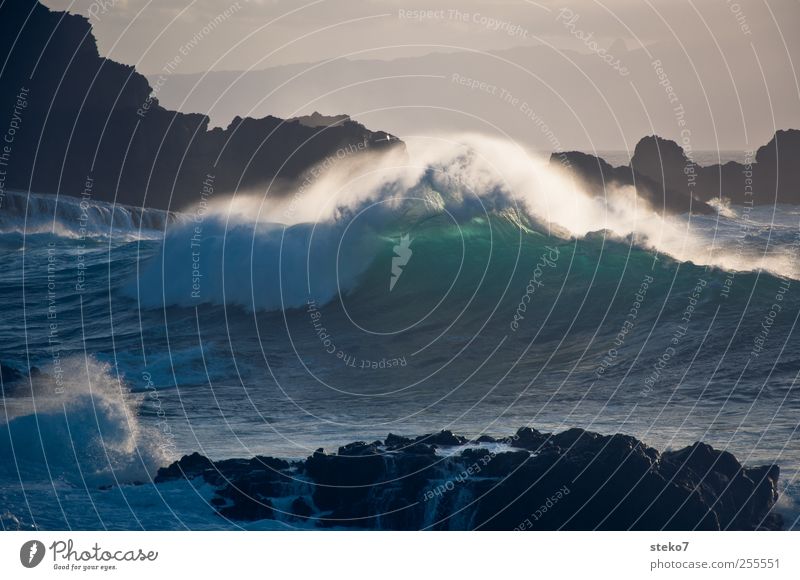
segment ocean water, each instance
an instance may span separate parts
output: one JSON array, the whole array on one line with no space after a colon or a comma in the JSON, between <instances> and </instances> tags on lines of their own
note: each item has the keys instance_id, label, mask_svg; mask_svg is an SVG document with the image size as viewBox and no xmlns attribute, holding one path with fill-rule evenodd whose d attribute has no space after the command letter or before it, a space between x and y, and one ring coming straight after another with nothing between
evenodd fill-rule
<instances>
[{"instance_id":1,"label":"ocean water","mask_svg":"<svg viewBox=\"0 0 800 580\"><path fill-rule=\"evenodd\" d=\"M133 210L93 201L7 193L0 214L0 249L4 264L0 295L0 362L32 376L15 382L4 373L0 433L0 521L4 528L75 529L208 529L241 527L216 515L207 502L211 491L195 482L151 484L156 469L194 450L216 459L264 454L295 459L348 442L450 429L466 435L507 434L526 424L547 432L581 426L601 433L629 433L662 450L702 440L733 453L745 464L779 463L782 473L781 509L792 527L797 521L800 395L797 384L800 355L795 329L800 312L799 207L720 207L720 215L663 217L637 205L628 192L580 192L563 176L501 144L474 143L463 148L426 148L413 162L372 159L370 169L349 167L277 200L261 191L207 202L180 214ZM268 520L247 527L285 527Z\"/></svg>"}]
</instances>

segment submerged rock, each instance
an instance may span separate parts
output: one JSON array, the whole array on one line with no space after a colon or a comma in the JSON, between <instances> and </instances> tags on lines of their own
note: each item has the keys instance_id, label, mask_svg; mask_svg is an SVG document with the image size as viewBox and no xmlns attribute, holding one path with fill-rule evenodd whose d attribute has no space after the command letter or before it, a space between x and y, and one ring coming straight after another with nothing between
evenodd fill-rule
<instances>
[{"instance_id":1,"label":"submerged rock","mask_svg":"<svg viewBox=\"0 0 800 580\"><path fill-rule=\"evenodd\" d=\"M779 469L775 465L750 468L742 466L733 455L699 442L678 451L659 452L632 437L620 434L607 436L575 428L553 436L525 426L505 439L483 436L475 442L447 431L411 438L391 434L382 442L356 442L340 447L337 453L327 454L321 448L303 461L290 462L266 457L212 461L196 453L159 470L155 482L201 478L216 489L212 504L221 516L237 520L278 519L292 525L377 529L602 530L735 530L782 529L782 518L772 511L778 498ZM443 447L451 448L447 454L436 451Z\"/></svg>"},{"instance_id":2,"label":"submerged rock","mask_svg":"<svg viewBox=\"0 0 800 580\"><path fill-rule=\"evenodd\" d=\"M21 382L25 377L25 375L15 368L0 362L0 380L4 386L7 382L10 385L14 383Z\"/></svg>"},{"instance_id":3,"label":"submerged rock","mask_svg":"<svg viewBox=\"0 0 800 580\"><path fill-rule=\"evenodd\" d=\"M13 396L21 394L30 394L32 388L36 386L35 381L42 375L42 371L38 367L33 366L26 372L21 371L14 367L0 362L0 386L3 396Z\"/></svg>"}]
</instances>

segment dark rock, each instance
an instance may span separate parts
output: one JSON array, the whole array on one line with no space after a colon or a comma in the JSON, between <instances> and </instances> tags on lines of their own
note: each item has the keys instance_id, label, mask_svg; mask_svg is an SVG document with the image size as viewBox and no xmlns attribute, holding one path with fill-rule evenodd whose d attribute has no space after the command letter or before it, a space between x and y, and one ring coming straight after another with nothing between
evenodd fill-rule
<instances>
[{"instance_id":1,"label":"dark rock","mask_svg":"<svg viewBox=\"0 0 800 580\"><path fill-rule=\"evenodd\" d=\"M719 506L716 516L719 526L724 529L751 529L752 521L763 519L766 514L761 513L759 506L774 504L777 499L777 482L779 475L779 468L775 465L766 467L744 468L733 455L725 451L716 450L706 444L696 443L691 446L675 452L667 452L662 455L663 472L673 480L689 479L699 482L696 488L697 493L705 502ZM762 527L774 524L763 522L756 527Z\"/></svg>"},{"instance_id":2,"label":"dark rock","mask_svg":"<svg viewBox=\"0 0 800 580\"><path fill-rule=\"evenodd\" d=\"M292 514L301 518L307 518L311 516L314 511L304 498L298 496L292 503L291 508Z\"/></svg>"},{"instance_id":3,"label":"dark rock","mask_svg":"<svg viewBox=\"0 0 800 580\"><path fill-rule=\"evenodd\" d=\"M385 445L389 448L398 448L410 445L413 441L409 438L393 434L390 433L385 440Z\"/></svg>"},{"instance_id":4,"label":"dark rock","mask_svg":"<svg viewBox=\"0 0 800 580\"><path fill-rule=\"evenodd\" d=\"M202 477L217 490L212 503L224 517L241 520L273 519L305 520L322 527L411 530L415 529L662 530L781 529L783 519L772 511L778 497L778 466L743 467L732 454L698 443L684 449L662 453L627 435L606 436L576 428L552 436L525 426L512 437L497 439L518 449L499 453L493 448L467 445L455 455L436 455L435 446L419 442L433 439L442 445L464 445L467 440L448 431L412 439L389 434L385 442L356 442L340 447L335 455L319 450L304 461L294 463L263 457L212 462L196 453L160 470L155 482L186 477ZM279 513L273 506L292 498L290 514Z\"/></svg>"},{"instance_id":5,"label":"dark rock","mask_svg":"<svg viewBox=\"0 0 800 580\"><path fill-rule=\"evenodd\" d=\"M527 461L531 459L530 453L522 450L518 451L512 451L499 453L494 456L489 456L488 462L485 454L478 459L483 466L480 474L485 477L493 477L502 478L508 476L523 465Z\"/></svg>"},{"instance_id":6,"label":"dark rock","mask_svg":"<svg viewBox=\"0 0 800 580\"><path fill-rule=\"evenodd\" d=\"M3 387L10 386L15 383L21 382L23 379L27 378L25 374L21 373L20 371L13 367L8 366L0 362L0 380L1 378Z\"/></svg>"},{"instance_id":7,"label":"dark rock","mask_svg":"<svg viewBox=\"0 0 800 580\"><path fill-rule=\"evenodd\" d=\"M635 148L629 167L613 167L601 158L579 152L566 152L551 155L551 163L565 167L592 195L603 195L610 191L609 186L618 185L635 186L638 195L649 203L655 210L670 213L711 213L715 211L709 204L712 200L726 199L736 204L752 203L756 205L780 203L800 204L800 165L796 161L800 156L800 129L778 130L768 144L759 148L754 157L744 163L732 162L700 167L676 142L653 135L641 139Z\"/></svg>"},{"instance_id":8,"label":"dark rock","mask_svg":"<svg viewBox=\"0 0 800 580\"><path fill-rule=\"evenodd\" d=\"M291 464L285 460L277 458L262 456L257 456L251 461L253 461L269 469L276 470L284 470L290 467Z\"/></svg>"},{"instance_id":9,"label":"dark rock","mask_svg":"<svg viewBox=\"0 0 800 580\"><path fill-rule=\"evenodd\" d=\"M635 173L648 178L653 182L662 185L662 192L682 193L687 191L687 181L696 171L696 166L685 154L682 148L673 141L653 135L642 138L637 144L631 159L630 168Z\"/></svg>"},{"instance_id":10,"label":"dark rock","mask_svg":"<svg viewBox=\"0 0 800 580\"><path fill-rule=\"evenodd\" d=\"M436 455L436 446L420 443L415 442L403 450L407 453L421 455Z\"/></svg>"},{"instance_id":11,"label":"dark rock","mask_svg":"<svg viewBox=\"0 0 800 580\"><path fill-rule=\"evenodd\" d=\"M416 438L416 442L430 445L449 446L457 446L466 444L469 440L465 437L454 435L450 430L443 430L440 432L435 434L425 435Z\"/></svg>"},{"instance_id":12,"label":"dark rock","mask_svg":"<svg viewBox=\"0 0 800 580\"><path fill-rule=\"evenodd\" d=\"M373 132L344 116L331 120L317 115L288 122L271 116L258 119L236 117L227 128L210 128L208 116L163 109L146 78L131 67L100 57L89 20L79 15L51 10L34 0L17 0L0 3L0 52L7 56L0 86L0 114L9 119L15 109L21 112L20 127L15 136L13 159L4 185L9 189L80 196L89 185L93 199L140 207L178 210L199 201L209 174L214 192L223 193L276 183L284 185L270 189L270 195L279 195L301 180L308 170L342 150L350 157L365 150L403 149L403 143L383 132Z\"/></svg>"},{"instance_id":13,"label":"dark rock","mask_svg":"<svg viewBox=\"0 0 800 580\"><path fill-rule=\"evenodd\" d=\"M601 436L597 434L589 432L579 428L573 428L559 434L551 436L551 442L563 449L567 449L583 443L585 445L587 441L594 442Z\"/></svg>"},{"instance_id":14,"label":"dark rock","mask_svg":"<svg viewBox=\"0 0 800 580\"><path fill-rule=\"evenodd\" d=\"M295 117L286 120L289 121L296 121L301 124L310 127L326 127L341 124L350 120L350 116L345 114L330 116L323 115L316 111L310 115Z\"/></svg>"},{"instance_id":15,"label":"dark rock","mask_svg":"<svg viewBox=\"0 0 800 580\"><path fill-rule=\"evenodd\" d=\"M2 387L2 393L8 397L21 396L28 397L35 393L41 385L37 380L41 377L43 373L37 366L31 366L27 373L16 368L2 363L0 363L0 384Z\"/></svg>"},{"instance_id":16,"label":"dark rock","mask_svg":"<svg viewBox=\"0 0 800 580\"><path fill-rule=\"evenodd\" d=\"M713 208L693 194L693 187L687 187L688 178L684 171L692 175L697 167L685 158L681 149L673 142L652 136L642 139L637 145L629 167L613 167L604 160L598 157L579 152L567 152L551 155L551 163L556 163L567 169L590 194L597 196L613 196L615 187L624 186L634 187L638 196L647 202L656 211L662 211L670 214L691 212L701 214L713 213Z\"/></svg>"},{"instance_id":17,"label":"dark rock","mask_svg":"<svg viewBox=\"0 0 800 580\"><path fill-rule=\"evenodd\" d=\"M719 451L704 443L698 442L681 450L663 453L662 459L665 463L693 469L697 473L707 473L714 469L730 479L741 471L742 466L734 456L726 451Z\"/></svg>"},{"instance_id":18,"label":"dark rock","mask_svg":"<svg viewBox=\"0 0 800 580\"><path fill-rule=\"evenodd\" d=\"M422 436L414 439L391 434L389 434L385 440L384 445L387 451L402 451L405 453L412 454L431 455L436 453L436 446L428 443L427 438L430 436Z\"/></svg>"},{"instance_id":19,"label":"dark rock","mask_svg":"<svg viewBox=\"0 0 800 580\"><path fill-rule=\"evenodd\" d=\"M233 503L219 509L218 512L223 517L244 521L254 521L266 519L274 519L275 514L271 500L253 497L232 488L227 491Z\"/></svg>"},{"instance_id":20,"label":"dark rock","mask_svg":"<svg viewBox=\"0 0 800 580\"><path fill-rule=\"evenodd\" d=\"M504 442L514 447L531 451L538 451L547 441L548 437L536 430L530 427L523 427L518 430L514 436L501 440Z\"/></svg>"},{"instance_id":21,"label":"dark rock","mask_svg":"<svg viewBox=\"0 0 800 580\"><path fill-rule=\"evenodd\" d=\"M207 470L216 468L214 464L210 459L196 452L189 455L185 455L178 461L167 467L160 468L154 480L155 484L178 479L192 479L202 475Z\"/></svg>"},{"instance_id":22,"label":"dark rock","mask_svg":"<svg viewBox=\"0 0 800 580\"><path fill-rule=\"evenodd\" d=\"M338 453L339 456L355 456L374 455L378 453L378 447L375 443L369 444L362 442L355 442L339 448Z\"/></svg>"}]
</instances>

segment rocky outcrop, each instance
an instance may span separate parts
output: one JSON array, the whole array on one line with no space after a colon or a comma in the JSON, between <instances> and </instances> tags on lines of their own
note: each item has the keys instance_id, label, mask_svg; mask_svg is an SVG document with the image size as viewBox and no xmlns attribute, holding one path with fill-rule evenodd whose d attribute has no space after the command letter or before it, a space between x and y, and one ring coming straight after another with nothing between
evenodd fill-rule
<instances>
[{"instance_id":1,"label":"rocky outcrop","mask_svg":"<svg viewBox=\"0 0 800 580\"><path fill-rule=\"evenodd\" d=\"M670 213L710 213L714 211L709 202L722 199L737 204L767 205L777 203L800 204L800 130L790 129L776 132L773 138L742 163L730 162L721 165L701 166L693 161L677 143L657 136L645 137L637 143L629 166L613 167L601 158L579 152L567 152L551 155L551 162L562 166L568 170L593 194L598 195L608 191L608 186L621 185L635 186L638 195L649 202L653 208Z\"/></svg>"},{"instance_id":2,"label":"rocky outcrop","mask_svg":"<svg viewBox=\"0 0 800 580\"><path fill-rule=\"evenodd\" d=\"M0 189L73 195L137 206L178 210L197 201L212 188L219 193L266 186L274 180L282 184L297 182L309 168L333 156L348 156L370 150L404 146L385 132L373 132L348 118L322 125L306 124L301 120L287 121L270 116L259 119L237 118L226 128L210 128L207 115L185 114L160 107L156 90L134 68L100 57L89 22L81 16L50 10L34 0L17 0L0 4L0 45L6 58L0 73L0 131L13 130L3 167Z\"/></svg>"},{"instance_id":3,"label":"rocky outcrop","mask_svg":"<svg viewBox=\"0 0 800 580\"><path fill-rule=\"evenodd\" d=\"M289 121L297 121L301 124L310 127L328 127L344 123L350 121L349 115L343 114L339 115L327 116L316 111L309 115L290 118Z\"/></svg>"},{"instance_id":4,"label":"rocky outcrop","mask_svg":"<svg viewBox=\"0 0 800 580\"><path fill-rule=\"evenodd\" d=\"M28 372L22 372L13 366L0 362L0 387L2 387L2 396L10 396L16 394L20 391L24 390L30 393L31 380L38 379L42 374L40 369L34 366L30 368Z\"/></svg>"},{"instance_id":5,"label":"rocky outcrop","mask_svg":"<svg viewBox=\"0 0 800 580\"><path fill-rule=\"evenodd\" d=\"M681 150L675 143L656 137L649 137L641 140L637 146L630 166L613 167L600 157L576 151L553 154L550 161L569 171L582 187L593 195L614 195L614 188L621 186L635 186L636 194L657 211L661 211L669 214L690 213L708 214L714 211L712 207L690 192L683 192L674 182L676 173L683 175L684 160L682 150L678 153L675 149ZM671 168L665 172L669 179L662 176L661 170L662 166ZM655 156L648 153L653 147L657 150ZM662 141L664 146L661 152Z\"/></svg>"},{"instance_id":6,"label":"rocky outcrop","mask_svg":"<svg viewBox=\"0 0 800 580\"><path fill-rule=\"evenodd\" d=\"M509 438L484 436L473 442L448 431L412 438L390 434L384 441L350 443L331 455L320 449L303 461L290 462L266 457L212 461L196 453L158 471L156 484L178 479L202 479L217 490L211 502L220 515L235 520L277 519L290 525L401 530L431 529L546 530L628 530L727 530L781 529L782 518L772 510L777 500L778 466L744 468L732 454L698 443L678 451L660 452L627 435L605 436L575 428L553 436L525 427Z\"/></svg>"}]
</instances>

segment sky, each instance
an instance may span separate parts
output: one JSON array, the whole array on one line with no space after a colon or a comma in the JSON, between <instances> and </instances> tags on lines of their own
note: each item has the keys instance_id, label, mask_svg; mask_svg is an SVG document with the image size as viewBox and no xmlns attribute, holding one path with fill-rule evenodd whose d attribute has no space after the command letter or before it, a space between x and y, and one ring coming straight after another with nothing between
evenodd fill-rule
<instances>
[{"instance_id":1,"label":"sky","mask_svg":"<svg viewBox=\"0 0 800 580\"><path fill-rule=\"evenodd\" d=\"M747 149L763 143L779 128L800 127L800 89L794 64L800 61L800 35L793 33L800 19L800 3L795 0L623 0L556 2L548 0L489 1L345 0L45 0L48 7L84 14L93 23L101 54L136 67L161 88L160 100L171 107L208 113L217 124L226 124L234 114L290 114L293 103L311 103L297 112L345 113L399 135L435 125L437 110L423 107L451 105L463 114L442 116L446 130L475 130L483 125L529 135L523 139L533 147L553 148L553 138L540 135L541 118L560 138L557 145L568 148L626 149L645 133L657 132L678 140L683 130L673 109L679 105L689 110L693 129L688 144L696 149ZM512 97L540 107L535 125L517 103L509 109L497 93L516 91ZM291 81L274 93L275 83L287 81L286 70L301 74L303 82ZM337 84L337 75L361 87L361 94ZM467 119L477 111L485 122L477 124ZM422 75L448 80L444 82L421 82ZM249 71L247 76L231 76L225 71ZM398 90L397 75L408 79ZM491 95L480 83L496 89ZM381 76L396 78L378 83ZM408 112L416 105L419 115Z\"/></svg>"}]
</instances>

